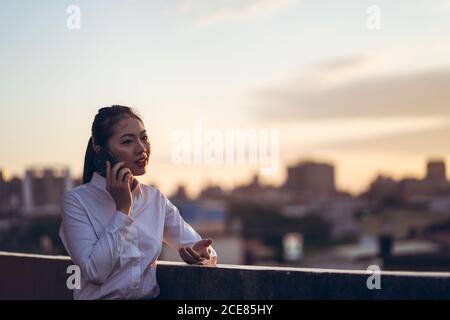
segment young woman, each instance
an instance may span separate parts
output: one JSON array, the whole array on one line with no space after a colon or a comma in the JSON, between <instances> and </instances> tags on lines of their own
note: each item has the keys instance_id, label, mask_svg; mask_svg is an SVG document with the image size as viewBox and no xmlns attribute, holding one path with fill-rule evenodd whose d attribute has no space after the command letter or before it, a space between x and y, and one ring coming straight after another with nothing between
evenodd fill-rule
<instances>
[{"instance_id":1,"label":"young woman","mask_svg":"<svg viewBox=\"0 0 450 320\"><path fill-rule=\"evenodd\" d=\"M99 109L92 125L92 136L89 140L85 157L83 177L83 184L65 193L62 202L63 211L60 237L72 260L81 269L81 288L74 290L74 299L150 299L159 295L159 289L156 279L156 262L161 252L163 241L173 248L177 248L181 257L187 264L216 265L217 255L211 246L212 240L203 238L188 224L183 220L177 209L158 189L139 183L135 177L145 174L150 154L150 142L143 121L132 109L122 106L112 106ZM119 162L113 166L107 161L104 176L95 161L102 148L106 148Z\"/></svg>"}]
</instances>

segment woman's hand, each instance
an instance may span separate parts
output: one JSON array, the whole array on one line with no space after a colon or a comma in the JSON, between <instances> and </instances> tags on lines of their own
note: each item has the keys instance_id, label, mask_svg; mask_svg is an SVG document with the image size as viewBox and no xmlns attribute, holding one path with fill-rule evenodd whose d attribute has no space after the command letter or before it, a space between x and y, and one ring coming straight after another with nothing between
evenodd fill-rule
<instances>
[{"instance_id":1,"label":"woman's hand","mask_svg":"<svg viewBox=\"0 0 450 320\"><path fill-rule=\"evenodd\" d=\"M217 261L217 255L212 255L212 251L210 246L212 243L212 239L203 239L194 244L192 247L183 247L179 249L179 253L181 258L188 264L207 265L216 265Z\"/></svg>"},{"instance_id":2,"label":"woman's hand","mask_svg":"<svg viewBox=\"0 0 450 320\"><path fill-rule=\"evenodd\" d=\"M106 188L111 195L115 202L117 210L121 211L125 214L130 215L132 203L132 196L130 188L130 182L133 177L129 168L123 168L124 162L118 162L111 170L109 160L106 163Z\"/></svg>"}]
</instances>

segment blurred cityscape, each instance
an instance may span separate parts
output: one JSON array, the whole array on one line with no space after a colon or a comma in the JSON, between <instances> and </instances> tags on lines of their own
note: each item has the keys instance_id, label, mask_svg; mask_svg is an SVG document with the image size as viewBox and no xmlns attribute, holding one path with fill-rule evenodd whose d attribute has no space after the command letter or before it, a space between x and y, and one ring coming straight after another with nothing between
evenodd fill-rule
<instances>
[{"instance_id":1,"label":"blurred cityscape","mask_svg":"<svg viewBox=\"0 0 450 320\"><path fill-rule=\"evenodd\" d=\"M287 168L287 180L279 187L261 184L257 175L249 183L227 191L216 185L211 185L203 189L197 198L193 199L188 197L184 186L179 186L177 191L169 197L178 208L182 216L204 237L211 237L219 254L219 263L234 264L350 269L366 269L369 265L378 264L383 270L450 271L450 183L446 177L446 162L435 158L426 162L426 175L420 179L406 177L400 180L380 175L373 180L364 192L354 195L338 190L335 183L335 169L332 164L310 161L304 161ZM80 178L74 179L66 167L33 167L26 170L23 178L16 177L6 180L0 169L0 250L5 251L66 255L58 234L61 212L60 201L64 192L82 183ZM181 261L177 252L165 247L160 259Z\"/></svg>"}]
</instances>

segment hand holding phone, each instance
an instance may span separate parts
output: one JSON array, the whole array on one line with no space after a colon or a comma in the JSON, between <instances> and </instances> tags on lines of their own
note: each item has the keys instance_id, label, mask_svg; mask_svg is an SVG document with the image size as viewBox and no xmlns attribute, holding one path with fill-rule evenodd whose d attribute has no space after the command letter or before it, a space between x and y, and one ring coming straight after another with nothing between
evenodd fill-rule
<instances>
[{"instance_id":1,"label":"hand holding phone","mask_svg":"<svg viewBox=\"0 0 450 320\"><path fill-rule=\"evenodd\" d=\"M94 164L97 172L102 176L106 178L106 161L109 161L112 167L118 163L118 161L114 155L106 148L101 146L99 152L95 155Z\"/></svg>"},{"instance_id":2,"label":"hand holding phone","mask_svg":"<svg viewBox=\"0 0 450 320\"><path fill-rule=\"evenodd\" d=\"M112 169L109 161L106 161L106 188L111 195L114 200L116 204L116 209L130 216L132 204L132 195L130 186L130 182L133 177L129 168L124 167L124 162L118 162Z\"/></svg>"},{"instance_id":3,"label":"hand holding phone","mask_svg":"<svg viewBox=\"0 0 450 320\"><path fill-rule=\"evenodd\" d=\"M116 209L129 216L132 204L132 197L129 182L132 177L131 172L129 168L124 167L124 162L119 162L115 156L105 147L100 147L99 152L95 155L94 163L96 170L99 174L106 178L106 188L116 203Z\"/></svg>"}]
</instances>

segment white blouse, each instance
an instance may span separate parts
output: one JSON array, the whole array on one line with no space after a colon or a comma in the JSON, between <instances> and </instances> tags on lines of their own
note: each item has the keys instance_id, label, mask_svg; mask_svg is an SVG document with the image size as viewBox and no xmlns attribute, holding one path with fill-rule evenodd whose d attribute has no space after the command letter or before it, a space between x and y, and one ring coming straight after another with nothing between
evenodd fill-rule
<instances>
[{"instance_id":1,"label":"white blouse","mask_svg":"<svg viewBox=\"0 0 450 320\"><path fill-rule=\"evenodd\" d=\"M74 299L135 299L156 297L159 293L159 289L156 279L156 261L161 253L163 241L176 250L183 246L191 246L201 239L200 235L187 223L182 218L177 208L157 189L140 183L132 192L133 202L130 217L117 210L114 200L106 188L106 179L95 172L90 182L77 187L64 193L62 204L62 221L60 231L60 237L73 262L81 269L81 289L74 289ZM216 255L213 249L211 254Z\"/></svg>"}]
</instances>

